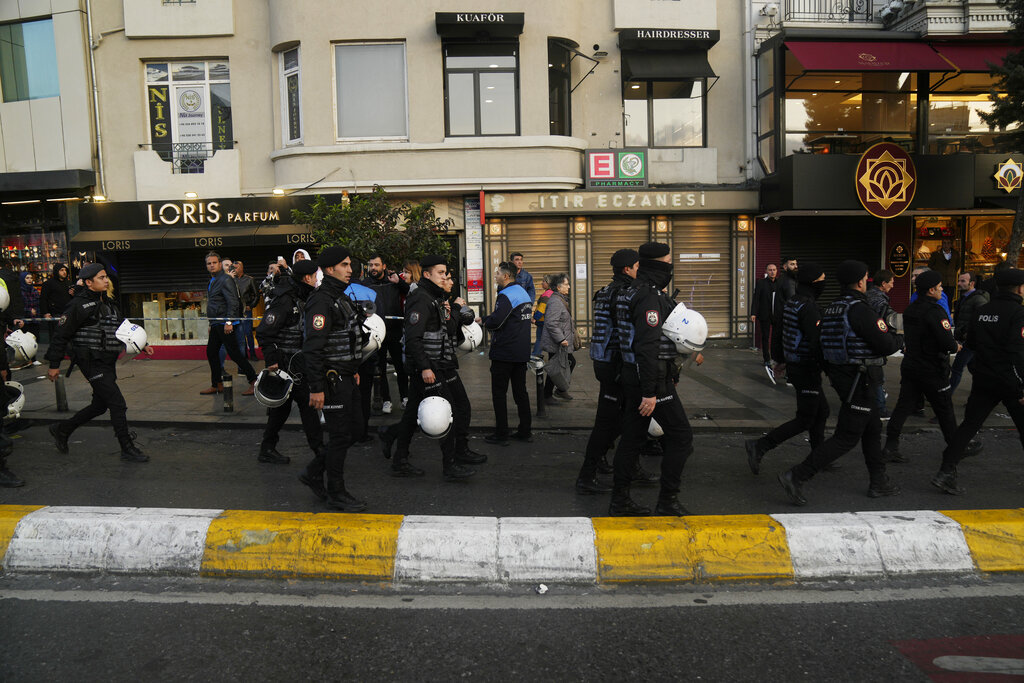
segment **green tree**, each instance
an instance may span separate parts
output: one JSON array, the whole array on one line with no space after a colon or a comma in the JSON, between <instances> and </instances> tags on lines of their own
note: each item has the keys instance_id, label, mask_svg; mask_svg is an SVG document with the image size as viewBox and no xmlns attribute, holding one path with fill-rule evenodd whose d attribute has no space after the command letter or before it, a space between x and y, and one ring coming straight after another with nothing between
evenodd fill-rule
<instances>
[{"instance_id":1,"label":"green tree","mask_svg":"<svg viewBox=\"0 0 1024 683\"><path fill-rule=\"evenodd\" d=\"M450 247L442 236L450 230L453 220L437 218L432 202L408 203L396 203L380 186L375 186L371 193L352 196L348 201L330 199L317 195L309 211L292 210L292 218L295 223L309 226L315 242L322 246L344 245L359 259L365 263L371 254L380 253L387 265L398 271L407 259L419 259L428 254L448 254Z\"/></svg>"},{"instance_id":2,"label":"green tree","mask_svg":"<svg viewBox=\"0 0 1024 683\"><path fill-rule=\"evenodd\" d=\"M988 124L1006 131L1002 136L1010 149L1024 150L1024 48L1007 53L1002 65L992 65L992 74L997 77L997 86L992 92L993 107L990 113L981 113L982 119ZM1024 238L1024 186L1018 192L1018 200L1010 238L1006 250L1011 266L1017 267L1020 252ZM1012 27L1010 33L1018 49L1024 42L1024 0L998 0L998 4L1007 10ZM1015 130L1005 130L1015 125ZM1004 97L996 93L1005 93Z\"/></svg>"}]
</instances>

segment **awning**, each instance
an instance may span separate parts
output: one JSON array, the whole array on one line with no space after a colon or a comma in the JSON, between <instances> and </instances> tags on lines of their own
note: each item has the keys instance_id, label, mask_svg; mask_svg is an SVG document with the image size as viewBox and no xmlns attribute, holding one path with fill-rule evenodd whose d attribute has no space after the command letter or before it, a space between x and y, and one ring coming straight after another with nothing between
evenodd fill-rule
<instances>
[{"instance_id":1,"label":"awning","mask_svg":"<svg viewBox=\"0 0 1024 683\"><path fill-rule=\"evenodd\" d=\"M786 41L785 46L790 50L805 69L811 71L932 71L947 72L954 69L934 51L928 44L916 42L885 42L879 41L861 42Z\"/></svg>"},{"instance_id":2,"label":"awning","mask_svg":"<svg viewBox=\"0 0 1024 683\"><path fill-rule=\"evenodd\" d=\"M1007 196L985 197L981 197L977 198L977 206L980 208L991 208L1004 209L1010 211L1015 211L1018 205L1018 195L1005 195Z\"/></svg>"},{"instance_id":3,"label":"awning","mask_svg":"<svg viewBox=\"0 0 1024 683\"><path fill-rule=\"evenodd\" d=\"M931 46L956 67L958 71L975 72L987 72L991 70L988 63L992 63L998 66L1002 66L1004 57L1010 52L1021 48L1003 44L956 44L932 43Z\"/></svg>"},{"instance_id":4,"label":"awning","mask_svg":"<svg viewBox=\"0 0 1024 683\"><path fill-rule=\"evenodd\" d=\"M274 245L293 245L297 247L312 244L313 240L307 225L276 225L274 226L260 226L255 234L254 242L255 246Z\"/></svg>"},{"instance_id":5,"label":"awning","mask_svg":"<svg viewBox=\"0 0 1024 683\"><path fill-rule=\"evenodd\" d=\"M193 248L205 248L214 249L223 247L244 246L253 246L257 226L225 229L205 228L183 229L169 229L163 236L163 247L170 249Z\"/></svg>"},{"instance_id":6,"label":"awning","mask_svg":"<svg viewBox=\"0 0 1024 683\"><path fill-rule=\"evenodd\" d=\"M703 50L693 51L661 51L653 52L623 51L622 56L622 68L624 80L681 80L703 78L713 78L717 76L707 60L707 52Z\"/></svg>"},{"instance_id":7,"label":"awning","mask_svg":"<svg viewBox=\"0 0 1024 683\"><path fill-rule=\"evenodd\" d=\"M120 251L153 250L162 249L163 243L164 227L155 229L121 230L93 230L81 231L71 238L71 247L83 251Z\"/></svg>"},{"instance_id":8,"label":"awning","mask_svg":"<svg viewBox=\"0 0 1024 683\"><path fill-rule=\"evenodd\" d=\"M503 38L515 38L523 32L524 20L524 13L520 12L435 12L435 24L437 34L445 38L467 38L480 39Z\"/></svg>"}]
</instances>

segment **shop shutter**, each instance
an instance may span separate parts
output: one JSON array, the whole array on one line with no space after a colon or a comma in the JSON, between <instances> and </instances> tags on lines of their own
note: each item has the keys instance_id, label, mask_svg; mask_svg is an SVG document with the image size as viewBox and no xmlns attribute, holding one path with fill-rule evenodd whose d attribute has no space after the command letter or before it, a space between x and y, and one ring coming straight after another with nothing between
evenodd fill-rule
<instances>
[{"instance_id":1,"label":"shop shutter","mask_svg":"<svg viewBox=\"0 0 1024 683\"><path fill-rule=\"evenodd\" d=\"M592 260L591 266L592 272L591 283L592 291L596 292L609 283L613 275L613 271L609 262L613 253L619 249L628 248L636 249L642 244L649 241L649 222L647 217L624 217L617 217L594 219L591 226L592 232L592 244L591 248Z\"/></svg>"},{"instance_id":2,"label":"shop shutter","mask_svg":"<svg viewBox=\"0 0 1024 683\"><path fill-rule=\"evenodd\" d=\"M194 291L206 290L210 278L204 267L205 251L194 249L182 250L161 250L109 253L103 254L116 270L118 291L122 294ZM243 260L246 272L258 282L265 277L268 263L280 254L289 260L294 249L270 246L266 247L234 247L221 253L222 257Z\"/></svg>"},{"instance_id":3,"label":"shop shutter","mask_svg":"<svg viewBox=\"0 0 1024 683\"><path fill-rule=\"evenodd\" d=\"M839 264L846 259L860 260L868 264L871 273L880 268L881 242L881 226L867 224L857 220L856 229L840 230L837 224L823 230L820 223L792 222L783 218L780 237L781 258L796 258L799 264L803 262L813 262L820 266L826 274L826 287L818 302L829 303L839 295L839 285L836 279L836 272ZM842 222L842 217L831 219L834 223Z\"/></svg>"},{"instance_id":4,"label":"shop shutter","mask_svg":"<svg viewBox=\"0 0 1024 683\"><path fill-rule=\"evenodd\" d=\"M563 217L546 217L537 219L521 220L509 220L507 227L508 254L503 255L507 258L511 253L520 252L524 255L524 266L533 276L537 297L542 293L542 279L545 274L569 273L568 219Z\"/></svg>"},{"instance_id":5,"label":"shop shutter","mask_svg":"<svg viewBox=\"0 0 1024 683\"><path fill-rule=\"evenodd\" d=\"M730 222L727 216L676 216L673 220L673 258L674 268L673 287L679 290L676 300L701 313L707 322L709 330L709 337L728 337L730 333L730 316L732 288Z\"/></svg>"}]
</instances>

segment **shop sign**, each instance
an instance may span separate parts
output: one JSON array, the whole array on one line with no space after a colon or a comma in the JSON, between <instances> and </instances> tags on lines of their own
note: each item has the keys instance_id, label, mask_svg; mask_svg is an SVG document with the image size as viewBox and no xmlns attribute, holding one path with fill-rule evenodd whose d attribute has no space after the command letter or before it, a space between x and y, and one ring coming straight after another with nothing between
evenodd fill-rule
<instances>
[{"instance_id":1,"label":"shop sign","mask_svg":"<svg viewBox=\"0 0 1024 683\"><path fill-rule=\"evenodd\" d=\"M888 269L897 277L902 277L909 272L911 263L909 250L904 243L896 243L891 249L888 256Z\"/></svg>"},{"instance_id":2,"label":"shop sign","mask_svg":"<svg viewBox=\"0 0 1024 683\"><path fill-rule=\"evenodd\" d=\"M151 142L161 159L165 161L172 161L172 152L173 132L170 124L169 103L169 89L167 85L154 85L148 87L148 100Z\"/></svg>"},{"instance_id":3,"label":"shop sign","mask_svg":"<svg viewBox=\"0 0 1024 683\"><path fill-rule=\"evenodd\" d=\"M201 226L211 227L228 226L247 226L288 225L293 223L291 209L307 209L313 198L309 196L296 197L266 197L144 202L118 202L88 203L78 207L82 230L117 230L147 228Z\"/></svg>"},{"instance_id":4,"label":"shop sign","mask_svg":"<svg viewBox=\"0 0 1024 683\"><path fill-rule=\"evenodd\" d=\"M909 207L915 195L917 183L916 169L911 158L904 149L893 143L880 143L873 146L863 153L858 163L855 178L856 191L861 205L873 216L885 219L898 216Z\"/></svg>"},{"instance_id":5,"label":"shop sign","mask_svg":"<svg viewBox=\"0 0 1024 683\"><path fill-rule=\"evenodd\" d=\"M608 187L629 187L644 188L648 187L647 174L647 149L605 150L586 150L585 155L585 185L588 189Z\"/></svg>"},{"instance_id":6,"label":"shop sign","mask_svg":"<svg viewBox=\"0 0 1024 683\"><path fill-rule=\"evenodd\" d=\"M464 202L464 210L466 253L467 300L471 303L482 303L484 299L484 271L482 231L480 213L480 197L465 197Z\"/></svg>"},{"instance_id":7,"label":"shop sign","mask_svg":"<svg viewBox=\"0 0 1024 683\"><path fill-rule=\"evenodd\" d=\"M1024 169L1013 158L1009 158L1006 162L1000 163L994 176L1000 189L1005 190L1008 194L1020 188L1022 183L1022 176L1024 176Z\"/></svg>"},{"instance_id":8,"label":"shop sign","mask_svg":"<svg viewBox=\"0 0 1024 683\"><path fill-rule=\"evenodd\" d=\"M178 143L194 143L200 145L205 145L207 138L207 108L204 103L205 91L201 85L187 85L183 86L176 86L174 91L175 99L178 139Z\"/></svg>"},{"instance_id":9,"label":"shop sign","mask_svg":"<svg viewBox=\"0 0 1024 683\"><path fill-rule=\"evenodd\" d=\"M758 192L754 190L705 190L701 191L627 191L540 193L499 193L486 195L486 215L572 214L687 213L742 213L758 211Z\"/></svg>"}]
</instances>

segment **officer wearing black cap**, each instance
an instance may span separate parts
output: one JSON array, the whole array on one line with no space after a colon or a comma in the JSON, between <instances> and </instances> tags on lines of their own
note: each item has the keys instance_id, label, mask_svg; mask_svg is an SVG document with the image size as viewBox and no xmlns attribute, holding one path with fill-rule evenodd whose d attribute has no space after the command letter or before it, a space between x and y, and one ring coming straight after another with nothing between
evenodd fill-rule
<instances>
[{"instance_id":1,"label":"officer wearing black cap","mask_svg":"<svg viewBox=\"0 0 1024 683\"><path fill-rule=\"evenodd\" d=\"M379 429L385 458L391 458L394 446L391 474L396 477L423 477L423 470L409 463L409 445L416 429L419 404L427 396L441 396L449 402L456 423L440 441L444 480L451 481L466 479L476 473L465 462L482 462L486 456L468 452L468 447L464 442L469 411L469 400L457 371L456 345L449 327L451 312L444 305L447 296L444 289L447 276L446 258L439 255L429 255L421 259L422 277L406 299L404 328L406 369L410 374L409 400L400 423Z\"/></svg>"},{"instance_id":2,"label":"officer wearing black cap","mask_svg":"<svg viewBox=\"0 0 1024 683\"><path fill-rule=\"evenodd\" d=\"M946 311L939 303L943 293L942 275L935 270L925 270L916 276L915 285L918 297L904 311L905 352L901 367L901 385L898 401L887 427L887 440L882 452L890 462L907 462L898 449L902 426L925 397L932 407L945 440L949 444L957 426L952 401L949 354L958 352L962 346L955 340ZM974 441L972 452L980 450L980 443Z\"/></svg>"},{"instance_id":3,"label":"officer wearing black cap","mask_svg":"<svg viewBox=\"0 0 1024 683\"><path fill-rule=\"evenodd\" d=\"M835 433L811 452L803 462L779 475L779 482L796 505L806 505L807 501L802 492L802 485L861 442L870 479L868 497L897 495L901 489L887 477L885 459L881 451L881 424L875 388L881 377L882 360L899 348L895 332L868 305L866 297L868 265L860 261L848 260L841 263L837 270L837 277L843 289L839 297L824 310L820 327L820 344L826 372L842 403Z\"/></svg>"},{"instance_id":4,"label":"officer wearing black cap","mask_svg":"<svg viewBox=\"0 0 1024 683\"><path fill-rule=\"evenodd\" d=\"M692 450L693 434L675 388L678 379L677 352L675 344L662 334L662 326L675 307L675 302L663 291L671 281L673 269L669 245L650 241L639 248L639 266L635 281L620 292L616 300L616 327L622 359L623 409L622 435L614 457L613 491L609 511L612 516L643 516L651 513L650 509L633 501L630 496L630 486L641 447L645 440L652 416L664 430L660 491L654 514L661 516L680 516L690 514L677 500L683 467Z\"/></svg>"},{"instance_id":5,"label":"officer wearing black cap","mask_svg":"<svg viewBox=\"0 0 1024 683\"><path fill-rule=\"evenodd\" d=\"M996 273L997 294L991 302L979 308L968 332L966 345L976 353L969 367L973 378L971 391L966 405L964 418L944 451L940 470L932 480L932 485L955 496L966 492L957 482L957 465L968 454L967 447L997 404L1002 403L1011 418L1024 446L1024 304L1024 270L1009 268Z\"/></svg>"},{"instance_id":6,"label":"officer wearing black cap","mask_svg":"<svg viewBox=\"0 0 1024 683\"><path fill-rule=\"evenodd\" d=\"M268 409L268 418L258 457L260 463L287 464L291 459L276 450L280 432L289 417L293 402L297 405L308 444L315 454L323 447L323 432L317 412L309 405L309 386L304 376L301 357L304 335L303 311L307 301L315 289L317 267L312 260L302 260L295 263L290 275L281 275L271 294L271 299L260 324L255 330L268 372L279 368L292 376L294 383L288 399L282 405ZM316 491L324 494L322 471L319 477L309 477Z\"/></svg>"},{"instance_id":7,"label":"officer wearing black cap","mask_svg":"<svg viewBox=\"0 0 1024 683\"><path fill-rule=\"evenodd\" d=\"M69 344L73 343L72 358L92 387L92 402L67 420L49 426L49 430L60 453L68 453L68 439L75 429L109 410L113 428L121 447L121 459L130 462L145 462L150 460L135 444L126 419L127 404L116 382L116 361L125 345L115 336L123 318L115 303L107 295L109 280L103 265L91 263L82 267L78 276L85 286L76 293L59 320L45 358L51 363L47 378L54 382L60 373L60 366ZM152 348L147 346L145 352L152 356Z\"/></svg>"},{"instance_id":8,"label":"officer wearing black cap","mask_svg":"<svg viewBox=\"0 0 1024 683\"><path fill-rule=\"evenodd\" d=\"M366 509L366 504L349 493L345 487L344 468L346 456L362 421L358 369L362 361L363 332L362 323L365 318L362 309L344 293L353 274L349 249L333 245L321 251L316 264L324 271L321 286L309 296L303 313L305 334L302 349L310 406L316 410L322 410L328 441L307 467L302 479L318 496L326 473L326 502L331 507L346 512L358 512Z\"/></svg>"},{"instance_id":9,"label":"officer wearing black cap","mask_svg":"<svg viewBox=\"0 0 1024 683\"><path fill-rule=\"evenodd\" d=\"M829 415L829 408L822 385L821 374L823 363L819 341L821 314L816 301L825 287L825 273L817 264L805 262L798 271L796 293L784 304L782 336L788 379L797 392L797 410L793 419L777 427L759 439L745 441L749 468L758 475L763 457L769 451L802 432L807 431L811 448L816 448L824 442L825 423Z\"/></svg>"}]
</instances>

